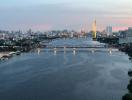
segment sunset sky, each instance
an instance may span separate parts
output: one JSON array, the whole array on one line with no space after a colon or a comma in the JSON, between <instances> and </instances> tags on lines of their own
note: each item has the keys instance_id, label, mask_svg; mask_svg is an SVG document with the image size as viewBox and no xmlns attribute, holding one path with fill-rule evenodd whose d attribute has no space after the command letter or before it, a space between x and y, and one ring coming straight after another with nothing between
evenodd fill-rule
<instances>
[{"instance_id":1,"label":"sunset sky","mask_svg":"<svg viewBox=\"0 0 132 100\"><path fill-rule=\"evenodd\" d=\"M97 21L97 29L100 30L106 29L104 28L109 25L113 26L115 31L122 29L126 29L128 27L132 26L132 0L0 0L0 29L3 30L18 30L18 29L22 30L26 30L30 28L36 31L39 30L39 31L43 31L55 29L55 30L60 29L60 30L65 29L81 30L82 29L90 31L92 26L92 22L93 22L95 18Z\"/></svg>"}]
</instances>

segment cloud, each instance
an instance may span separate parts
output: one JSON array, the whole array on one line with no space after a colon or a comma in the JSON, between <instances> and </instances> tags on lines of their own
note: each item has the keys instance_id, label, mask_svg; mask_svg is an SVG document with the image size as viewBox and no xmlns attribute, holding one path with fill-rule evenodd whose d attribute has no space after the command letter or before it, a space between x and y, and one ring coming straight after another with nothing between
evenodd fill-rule
<instances>
[{"instance_id":1,"label":"cloud","mask_svg":"<svg viewBox=\"0 0 132 100\"><path fill-rule=\"evenodd\" d=\"M41 0L39 0L37 4L35 6L35 2L37 1L34 1L33 5L28 2L32 2L29 0L27 2L28 4L24 6L23 7L24 4L20 6L11 6L5 7L7 6L1 6L0 9L1 14L0 21L0 28L6 28L8 29L8 26L12 26L12 30L13 29L19 28L20 29L28 29L25 27L31 27L35 29L33 30L41 30L46 29L44 30L51 29L64 29L68 28L69 29L73 29L77 30L81 28L85 28L87 30L91 30L92 23L94 19L97 19L97 24L98 29L105 29L105 26L109 25L116 26L131 26L132 24L130 21L132 17L132 14L130 5L129 3L127 7L127 3L123 0L116 2L118 1L106 0L98 1L92 0L94 1L89 0L85 0L79 1L81 0L66 1L64 0L63 2L59 1L55 2L54 0L49 0L51 1L49 2L44 2ZM13 1L17 4L18 1ZM49 3L52 1L53 1L53 3ZM80 2L78 5L77 2ZM122 4L121 3L124 3L124 5ZM9 28L10 30L11 28L11 27Z\"/></svg>"}]
</instances>

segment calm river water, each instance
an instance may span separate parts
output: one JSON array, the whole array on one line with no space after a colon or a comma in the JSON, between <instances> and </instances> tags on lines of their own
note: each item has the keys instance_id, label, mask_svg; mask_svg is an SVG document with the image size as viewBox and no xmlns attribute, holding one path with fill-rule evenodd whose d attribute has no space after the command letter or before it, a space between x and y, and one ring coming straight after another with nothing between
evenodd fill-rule
<instances>
[{"instance_id":1,"label":"calm river water","mask_svg":"<svg viewBox=\"0 0 132 100\"><path fill-rule=\"evenodd\" d=\"M54 55L54 51L50 50L41 49L40 55L37 51L28 53L24 53L19 56L15 56L8 60L0 63L0 100L121 100L122 96L128 92L126 88L129 81L129 78L127 74L128 71L131 67L131 62L129 61L129 57L125 54L121 52L115 50L110 53L106 50L106 51L102 50L93 52L75 52L77 53L69 52L56 52ZM89 41L88 39L84 39L76 40L66 39L68 40L56 40L49 44L59 45L64 44L72 45L77 44L98 44L100 43Z\"/></svg>"}]
</instances>

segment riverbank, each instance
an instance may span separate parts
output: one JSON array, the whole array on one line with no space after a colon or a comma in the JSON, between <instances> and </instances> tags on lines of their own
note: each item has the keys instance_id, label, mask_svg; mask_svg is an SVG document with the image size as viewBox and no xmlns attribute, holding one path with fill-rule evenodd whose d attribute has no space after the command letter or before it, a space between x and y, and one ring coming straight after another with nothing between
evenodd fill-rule
<instances>
[{"instance_id":1,"label":"riverbank","mask_svg":"<svg viewBox=\"0 0 132 100\"><path fill-rule=\"evenodd\" d=\"M115 47L119 49L119 50L128 54L132 53L132 43L119 44L119 37L98 37L97 40L98 41L101 43L105 43L109 45L111 47Z\"/></svg>"},{"instance_id":2,"label":"riverbank","mask_svg":"<svg viewBox=\"0 0 132 100\"><path fill-rule=\"evenodd\" d=\"M19 51L15 51L17 52L0 52L0 60L5 60L10 58L15 55L20 55L22 53Z\"/></svg>"},{"instance_id":3,"label":"riverbank","mask_svg":"<svg viewBox=\"0 0 132 100\"><path fill-rule=\"evenodd\" d=\"M120 50L118 51L124 52L129 56L129 60L131 60L132 62L132 43L119 44L119 38L115 37L117 38L103 37L101 39L101 37L97 39L99 42L107 43L109 46L115 46ZM126 93L123 97L122 95L122 100L132 100L132 70L131 68L128 72L128 74L130 78L129 84L127 85L128 93Z\"/></svg>"}]
</instances>

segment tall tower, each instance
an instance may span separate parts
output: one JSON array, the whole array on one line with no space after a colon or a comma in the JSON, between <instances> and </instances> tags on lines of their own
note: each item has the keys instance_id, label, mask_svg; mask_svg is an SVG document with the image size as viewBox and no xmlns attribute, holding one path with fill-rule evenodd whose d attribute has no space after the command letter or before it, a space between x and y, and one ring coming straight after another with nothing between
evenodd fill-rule
<instances>
[{"instance_id":1,"label":"tall tower","mask_svg":"<svg viewBox=\"0 0 132 100\"><path fill-rule=\"evenodd\" d=\"M97 37L96 34L97 36L96 31L96 19L93 23L93 27L92 25L93 29L93 35L92 33L93 37L93 40L96 40Z\"/></svg>"}]
</instances>

